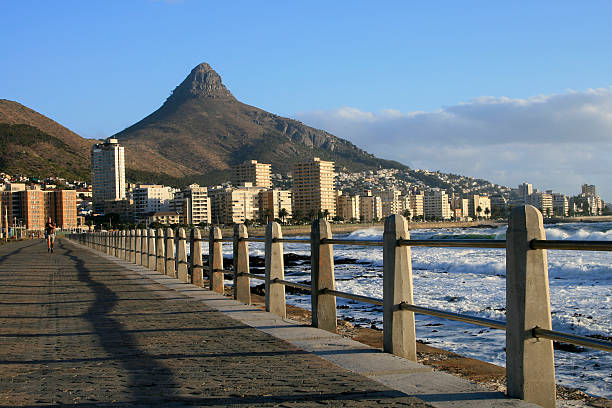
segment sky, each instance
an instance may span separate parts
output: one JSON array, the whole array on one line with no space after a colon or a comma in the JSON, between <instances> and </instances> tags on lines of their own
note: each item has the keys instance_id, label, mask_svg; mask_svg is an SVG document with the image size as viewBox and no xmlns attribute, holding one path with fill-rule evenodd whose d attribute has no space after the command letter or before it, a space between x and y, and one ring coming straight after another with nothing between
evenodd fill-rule
<instances>
[{"instance_id":1,"label":"sky","mask_svg":"<svg viewBox=\"0 0 612 408\"><path fill-rule=\"evenodd\" d=\"M195 65L207 61L221 76L226 86L241 101L331 132L383 158L394 159L416 168L445 171L484 179L514 187L523 182L533 183L535 188L577 194L582 183L595 184L605 200L612 200L612 1L537 1L493 2L489 1L375 2L358 1L258 2L216 2L191 0L59 1L0 0L0 98L17 101L49 117L87 138L105 138L135 123L158 108Z\"/></svg>"}]
</instances>

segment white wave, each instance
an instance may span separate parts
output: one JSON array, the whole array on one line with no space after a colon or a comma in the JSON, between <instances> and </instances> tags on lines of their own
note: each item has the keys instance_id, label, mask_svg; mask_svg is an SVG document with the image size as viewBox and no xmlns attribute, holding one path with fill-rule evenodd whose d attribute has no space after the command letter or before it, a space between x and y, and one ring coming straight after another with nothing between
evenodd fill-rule
<instances>
[{"instance_id":1,"label":"white wave","mask_svg":"<svg viewBox=\"0 0 612 408\"><path fill-rule=\"evenodd\" d=\"M378 228L368 228L354 231L348 234L347 239L365 240L372 240L381 239L383 234L382 230Z\"/></svg>"},{"instance_id":2,"label":"white wave","mask_svg":"<svg viewBox=\"0 0 612 408\"><path fill-rule=\"evenodd\" d=\"M598 231L590 230L586 228L581 228L577 230L568 230L560 228L550 228L546 229L546 239L563 240L612 240L612 229L604 231Z\"/></svg>"}]
</instances>

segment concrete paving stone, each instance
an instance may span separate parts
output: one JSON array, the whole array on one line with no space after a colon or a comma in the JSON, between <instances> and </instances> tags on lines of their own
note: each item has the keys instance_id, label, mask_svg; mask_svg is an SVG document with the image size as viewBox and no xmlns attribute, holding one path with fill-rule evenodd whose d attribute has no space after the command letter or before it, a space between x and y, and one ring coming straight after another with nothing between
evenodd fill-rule
<instances>
[{"instance_id":1,"label":"concrete paving stone","mask_svg":"<svg viewBox=\"0 0 612 408\"><path fill-rule=\"evenodd\" d=\"M337 366L282 340L230 317L235 314L251 313L261 317L261 311L246 309L216 295L196 294L198 300L185 294L196 292L190 287L156 275L154 280L142 275L143 268L125 263L118 265L114 260L59 238L55 252L49 255L42 241L24 241L0 247L0 406L69 406L129 407L228 406L255 407L278 406L296 407L325 406L428 406L424 402ZM293 323L265 318L254 324L285 328ZM207 306L208 302L219 304L225 311L220 313ZM172 287L160 286L159 281L170 283Z\"/></svg>"}]
</instances>

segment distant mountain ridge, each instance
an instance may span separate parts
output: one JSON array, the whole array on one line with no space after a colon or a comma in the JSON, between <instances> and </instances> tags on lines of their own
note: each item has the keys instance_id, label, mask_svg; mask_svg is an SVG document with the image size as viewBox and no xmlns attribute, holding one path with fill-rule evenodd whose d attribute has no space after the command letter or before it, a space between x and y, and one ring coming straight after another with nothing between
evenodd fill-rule
<instances>
[{"instance_id":1,"label":"distant mountain ridge","mask_svg":"<svg viewBox=\"0 0 612 408\"><path fill-rule=\"evenodd\" d=\"M13 175L19 174L42 178L48 177L53 175L73 179L89 180L90 176L90 148L96 141L83 138L58 123L39 113L17 102L4 99L0 99L0 171Z\"/></svg>"},{"instance_id":2,"label":"distant mountain ridge","mask_svg":"<svg viewBox=\"0 0 612 408\"><path fill-rule=\"evenodd\" d=\"M238 101L223 84L220 75L205 62L194 68L159 109L140 121L115 135L126 148L128 167L151 173L162 172L171 177L195 177L218 180L220 176L232 166L251 159L272 164L274 172L287 172L295 162L318 156L322 159L336 161L336 168L354 171L375 168L408 168L401 163L379 159L349 142L322 130L315 129L295 120L281 117Z\"/></svg>"}]
</instances>

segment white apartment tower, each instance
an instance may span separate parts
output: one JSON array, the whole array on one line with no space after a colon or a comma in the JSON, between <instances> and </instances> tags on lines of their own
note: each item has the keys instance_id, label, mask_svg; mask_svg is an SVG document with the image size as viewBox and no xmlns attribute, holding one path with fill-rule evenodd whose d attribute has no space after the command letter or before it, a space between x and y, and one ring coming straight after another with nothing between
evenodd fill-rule
<instances>
[{"instance_id":1,"label":"white apartment tower","mask_svg":"<svg viewBox=\"0 0 612 408\"><path fill-rule=\"evenodd\" d=\"M102 143L96 144L91 148L92 178L92 199L95 212L104 212L105 200L120 200L126 198L125 167L125 162L124 147L119 145L117 139L109 138Z\"/></svg>"},{"instance_id":2,"label":"white apartment tower","mask_svg":"<svg viewBox=\"0 0 612 408\"><path fill-rule=\"evenodd\" d=\"M311 161L296 163L293 167L293 184L292 188L293 198L293 213L303 216L318 215L318 213L327 211L330 218L336 216L336 195L334 189L334 162L321 160L316 156Z\"/></svg>"}]
</instances>

